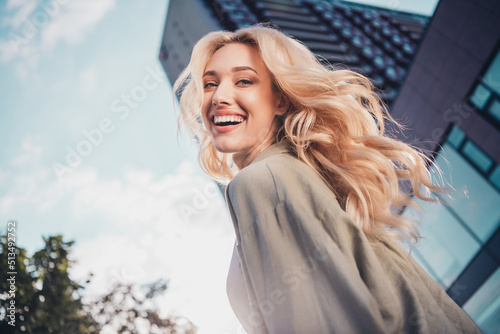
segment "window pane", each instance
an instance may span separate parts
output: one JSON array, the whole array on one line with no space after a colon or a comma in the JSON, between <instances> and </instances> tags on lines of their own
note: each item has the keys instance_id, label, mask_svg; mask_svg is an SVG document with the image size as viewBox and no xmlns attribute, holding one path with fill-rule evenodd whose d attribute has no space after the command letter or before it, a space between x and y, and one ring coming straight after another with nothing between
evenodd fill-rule
<instances>
[{"instance_id":1,"label":"window pane","mask_svg":"<svg viewBox=\"0 0 500 334\"><path fill-rule=\"evenodd\" d=\"M454 126L449 134L447 138L447 142L453 145L454 147L458 149L462 143L465 138L465 134L459 127L455 126Z\"/></svg>"},{"instance_id":2,"label":"window pane","mask_svg":"<svg viewBox=\"0 0 500 334\"><path fill-rule=\"evenodd\" d=\"M446 198L451 208L483 242L486 242L499 225L500 221L500 193L454 149L449 144L445 143L441 152L437 157L436 162L443 172L443 177L457 190L449 194L453 197L450 199ZM447 160L449 165L444 161L443 155Z\"/></svg>"},{"instance_id":3,"label":"window pane","mask_svg":"<svg viewBox=\"0 0 500 334\"><path fill-rule=\"evenodd\" d=\"M471 97L470 100L477 108L482 110L486 104L491 95L491 92L481 84L478 84Z\"/></svg>"},{"instance_id":4,"label":"window pane","mask_svg":"<svg viewBox=\"0 0 500 334\"><path fill-rule=\"evenodd\" d=\"M500 53L498 53L485 74L482 79L482 81L495 91L496 93L500 94Z\"/></svg>"},{"instance_id":5,"label":"window pane","mask_svg":"<svg viewBox=\"0 0 500 334\"><path fill-rule=\"evenodd\" d=\"M495 98L492 103L488 109L489 114L496 118L499 122L500 120L500 102L499 100Z\"/></svg>"},{"instance_id":6,"label":"window pane","mask_svg":"<svg viewBox=\"0 0 500 334\"><path fill-rule=\"evenodd\" d=\"M446 289L449 284L445 285L441 280L441 279L431 266L427 261L425 257L421 254L418 247L416 247L411 251L411 255L429 275L432 278L439 284L440 284L443 289Z\"/></svg>"},{"instance_id":7,"label":"window pane","mask_svg":"<svg viewBox=\"0 0 500 334\"><path fill-rule=\"evenodd\" d=\"M500 328L500 269L497 269L493 274L469 300L464 304L463 308L482 330L484 334L491 333L497 333Z\"/></svg>"},{"instance_id":8,"label":"window pane","mask_svg":"<svg viewBox=\"0 0 500 334\"><path fill-rule=\"evenodd\" d=\"M499 167L498 165L490 176L490 181L494 184L500 189L500 164Z\"/></svg>"},{"instance_id":9,"label":"window pane","mask_svg":"<svg viewBox=\"0 0 500 334\"><path fill-rule=\"evenodd\" d=\"M422 239L415 247L416 254L415 258L437 282L441 284L443 288L447 288L458 276L464 269L479 249L481 245L468 232L457 220L444 205L417 200L424 210L419 218L422 223L421 235ZM407 214L413 217L417 212L408 212Z\"/></svg>"},{"instance_id":10,"label":"window pane","mask_svg":"<svg viewBox=\"0 0 500 334\"><path fill-rule=\"evenodd\" d=\"M467 141L465 145L464 144L463 152L476 166L484 172L488 171L492 164L492 160L480 149L474 144L470 141Z\"/></svg>"}]
</instances>

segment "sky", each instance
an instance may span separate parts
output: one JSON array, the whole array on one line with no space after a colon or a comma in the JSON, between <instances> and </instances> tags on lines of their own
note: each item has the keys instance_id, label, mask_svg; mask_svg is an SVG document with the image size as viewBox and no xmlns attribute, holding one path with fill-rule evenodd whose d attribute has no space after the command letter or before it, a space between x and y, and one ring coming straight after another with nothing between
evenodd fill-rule
<instances>
[{"instance_id":1,"label":"sky","mask_svg":"<svg viewBox=\"0 0 500 334\"><path fill-rule=\"evenodd\" d=\"M162 314L184 315L200 327L199 333L236 333L240 330L226 297L225 282L234 240L234 230L222 196L216 186L198 167L195 144L184 134L177 135L177 124L171 88L158 61L158 55L169 1L65 0L52 1L16 0L0 2L0 136L0 229L5 231L9 220L17 220L17 244L32 253L43 246L42 236L62 234L66 240L74 240L72 279L83 282L91 271L95 276L85 292L88 298L106 292L115 280L146 283L162 277L170 280L169 288L159 302Z\"/></svg>"},{"instance_id":2,"label":"sky","mask_svg":"<svg viewBox=\"0 0 500 334\"><path fill-rule=\"evenodd\" d=\"M169 279L170 287L159 302L161 313L186 316L199 327L199 334L216 333L243 333L229 306L225 290L225 282L234 240L234 230L222 196L214 184L199 168L196 157L197 146L183 133L178 135L175 109L170 84L157 60L169 1L87 0L10 0L0 2L0 191L0 230L6 231L8 220L17 220L17 244L32 253L43 246L43 236L62 234L67 241L75 240L72 255L75 262L70 275L75 281L83 282L91 271L95 276L86 290L86 298L105 293L114 281L145 283L161 278ZM398 8L406 1L396 1Z\"/></svg>"},{"instance_id":3,"label":"sky","mask_svg":"<svg viewBox=\"0 0 500 334\"><path fill-rule=\"evenodd\" d=\"M432 16L435 10L439 0L344 0L346 1L384 8L392 10L405 12L417 14L427 16Z\"/></svg>"}]
</instances>

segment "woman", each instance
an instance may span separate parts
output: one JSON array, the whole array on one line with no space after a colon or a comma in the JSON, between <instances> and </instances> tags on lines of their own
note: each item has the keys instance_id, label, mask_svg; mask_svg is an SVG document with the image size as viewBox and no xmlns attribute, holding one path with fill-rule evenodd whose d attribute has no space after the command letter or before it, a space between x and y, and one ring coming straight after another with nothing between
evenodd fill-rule
<instances>
[{"instance_id":1,"label":"woman","mask_svg":"<svg viewBox=\"0 0 500 334\"><path fill-rule=\"evenodd\" d=\"M202 38L194 48L190 62L175 84L174 89L180 98L180 120L200 142L199 161L205 172L219 182L227 184L226 197L236 233L236 241L228 276L227 289L232 308L248 333L480 333L472 321L399 245L400 240L418 240L418 232L413 223L392 212L412 203L409 195L402 190L400 181L406 180L416 197L429 201L430 191L440 191L430 181L424 156L409 146L384 134L384 120L392 121L366 78L351 71L324 67L304 45L271 28L256 26L233 32L213 32Z\"/></svg>"}]
</instances>

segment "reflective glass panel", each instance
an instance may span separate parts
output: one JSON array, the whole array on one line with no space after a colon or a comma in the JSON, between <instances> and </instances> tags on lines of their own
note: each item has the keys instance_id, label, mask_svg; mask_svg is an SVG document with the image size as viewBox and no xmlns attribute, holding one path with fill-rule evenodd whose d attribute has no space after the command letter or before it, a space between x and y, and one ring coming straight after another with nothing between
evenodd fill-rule
<instances>
[{"instance_id":1,"label":"reflective glass panel","mask_svg":"<svg viewBox=\"0 0 500 334\"><path fill-rule=\"evenodd\" d=\"M471 97L470 100L477 108L482 110L486 104L491 95L491 93L487 88L480 84L478 84Z\"/></svg>"},{"instance_id":2,"label":"reflective glass panel","mask_svg":"<svg viewBox=\"0 0 500 334\"><path fill-rule=\"evenodd\" d=\"M421 215L422 228L421 231L422 238L420 242L414 246L415 258L429 274L432 277L445 289L450 286L464 269L479 249L481 245L477 240L472 237L464 227L452 214L448 208L441 204L430 203L417 200L424 210Z\"/></svg>"},{"instance_id":3,"label":"reflective glass panel","mask_svg":"<svg viewBox=\"0 0 500 334\"><path fill-rule=\"evenodd\" d=\"M474 144L470 141L467 141L465 145L464 144L463 152L476 166L484 172L487 172L491 166L493 162L492 161L485 153Z\"/></svg>"},{"instance_id":4,"label":"reflective glass panel","mask_svg":"<svg viewBox=\"0 0 500 334\"><path fill-rule=\"evenodd\" d=\"M445 142L443 149L437 157L436 162L443 172L443 176L456 190L450 193L453 198L443 197L449 203L450 207L482 242L486 242L499 225L500 221L500 193L450 145Z\"/></svg>"},{"instance_id":5,"label":"reflective glass panel","mask_svg":"<svg viewBox=\"0 0 500 334\"><path fill-rule=\"evenodd\" d=\"M498 165L490 176L490 180L496 187L500 189L500 164L499 167Z\"/></svg>"},{"instance_id":6,"label":"reflective glass panel","mask_svg":"<svg viewBox=\"0 0 500 334\"><path fill-rule=\"evenodd\" d=\"M500 94L500 53L498 53L493 61L484 75L482 79L482 81L498 94Z\"/></svg>"},{"instance_id":7,"label":"reflective glass panel","mask_svg":"<svg viewBox=\"0 0 500 334\"><path fill-rule=\"evenodd\" d=\"M488 109L489 114L493 116L496 120L500 121L500 102L499 100L495 98Z\"/></svg>"},{"instance_id":8,"label":"reflective glass panel","mask_svg":"<svg viewBox=\"0 0 500 334\"><path fill-rule=\"evenodd\" d=\"M458 149L462 143L465 138L465 134L459 127L455 126L454 126L449 134L447 138L447 142L454 146L454 147Z\"/></svg>"},{"instance_id":9,"label":"reflective glass panel","mask_svg":"<svg viewBox=\"0 0 500 334\"><path fill-rule=\"evenodd\" d=\"M429 275L432 278L445 289L447 288L439 276L438 273L436 273L431 265L427 260L423 254L419 251L419 247L412 249L411 255L421 266Z\"/></svg>"},{"instance_id":10,"label":"reflective glass panel","mask_svg":"<svg viewBox=\"0 0 500 334\"><path fill-rule=\"evenodd\" d=\"M489 279L482 285L480 289L476 291L472 297L464 304L463 308L482 330L484 334L495 333L500 333L500 269L497 269Z\"/></svg>"}]
</instances>

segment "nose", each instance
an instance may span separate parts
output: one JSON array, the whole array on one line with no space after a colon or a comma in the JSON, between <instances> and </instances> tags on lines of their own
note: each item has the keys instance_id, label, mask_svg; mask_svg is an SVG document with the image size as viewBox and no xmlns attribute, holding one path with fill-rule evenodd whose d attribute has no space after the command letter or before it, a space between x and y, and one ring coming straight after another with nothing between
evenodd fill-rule
<instances>
[{"instance_id":1,"label":"nose","mask_svg":"<svg viewBox=\"0 0 500 334\"><path fill-rule=\"evenodd\" d=\"M216 106L231 105L233 99L231 86L229 83L225 82L221 82L217 87L217 88L214 92L212 99L212 104Z\"/></svg>"}]
</instances>

